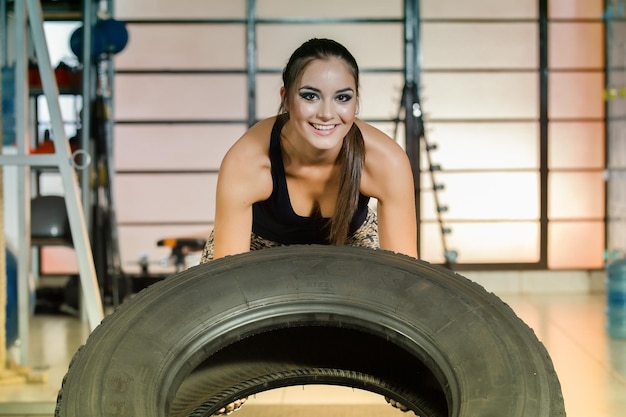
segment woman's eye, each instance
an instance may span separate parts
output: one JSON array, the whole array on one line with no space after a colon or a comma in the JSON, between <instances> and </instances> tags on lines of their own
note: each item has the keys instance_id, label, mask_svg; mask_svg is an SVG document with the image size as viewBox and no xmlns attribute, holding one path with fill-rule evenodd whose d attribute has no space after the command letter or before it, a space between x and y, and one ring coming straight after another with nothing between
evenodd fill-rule
<instances>
[{"instance_id":1,"label":"woman's eye","mask_svg":"<svg viewBox=\"0 0 626 417\"><path fill-rule=\"evenodd\" d=\"M300 93L300 96L307 101L312 101L316 99L317 97L318 96L314 93L310 92L304 92Z\"/></svg>"},{"instance_id":2,"label":"woman's eye","mask_svg":"<svg viewBox=\"0 0 626 417\"><path fill-rule=\"evenodd\" d=\"M348 94L341 94L337 96L337 100L341 102L347 102L351 100L352 98L352 96Z\"/></svg>"}]
</instances>

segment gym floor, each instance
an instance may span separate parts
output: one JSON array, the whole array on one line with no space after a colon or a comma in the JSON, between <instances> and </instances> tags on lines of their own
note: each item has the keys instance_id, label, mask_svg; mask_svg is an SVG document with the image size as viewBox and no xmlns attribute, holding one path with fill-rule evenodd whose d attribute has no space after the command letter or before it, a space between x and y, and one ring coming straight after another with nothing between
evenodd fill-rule
<instances>
[{"instance_id":1,"label":"gym floor","mask_svg":"<svg viewBox=\"0 0 626 417\"><path fill-rule=\"evenodd\" d=\"M505 295L501 296L534 331L547 348L552 358L561 382L568 417L620 417L626 415L626 340L615 340L608 337L605 331L605 294L587 294ZM30 366L32 374L41 373L47 374L47 382L1 386L0 391L0 416L52 416L57 392L72 356L89 334L86 324L71 316L53 315L36 315L31 320ZM321 386L299 387L264 392L252 398L233 416L278 417L287 416L292 417L330 415L340 417L397 416L404 415L386 404L382 398L372 393L344 388Z\"/></svg>"}]
</instances>

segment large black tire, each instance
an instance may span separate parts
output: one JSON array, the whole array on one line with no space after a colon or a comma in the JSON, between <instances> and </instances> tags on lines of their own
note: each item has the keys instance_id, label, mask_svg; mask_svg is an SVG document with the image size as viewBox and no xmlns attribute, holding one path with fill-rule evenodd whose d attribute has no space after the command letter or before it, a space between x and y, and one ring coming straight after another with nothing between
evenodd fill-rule
<instances>
[{"instance_id":1,"label":"large black tire","mask_svg":"<svg viewBox=\"0 0 626 417\"><path fill-rule=\"evenodd\" d=\"M229 401L278 387L312 384L341 385L363 389L396 399L423 417L556 417L565 415L560 385L548 353L532 331L500 299L469 280L447 270L400 255L363 248L318 246L294 246L257 251L229 257L188 269L146 289L124 304L97 327L72 361L58 397L56 417L118 417L209 416Z\"/></svg>"}]
</instances>

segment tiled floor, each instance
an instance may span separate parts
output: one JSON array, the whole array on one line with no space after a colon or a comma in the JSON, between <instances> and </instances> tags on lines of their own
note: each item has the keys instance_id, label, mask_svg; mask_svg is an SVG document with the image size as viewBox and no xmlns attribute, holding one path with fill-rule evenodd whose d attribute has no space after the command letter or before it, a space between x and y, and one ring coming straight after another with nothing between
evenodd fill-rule
<instances>
[{"instance_id":1,"label":"tiled floor","mask_svg":"<svg viewBox=\"0 0 626 417\"><path fill-rule=\"evenodd\" d=\"M584 295L502 295L503 299L508 302L518 315L532 327L551 355L561 382L568 417L626 417L626 340L614 340L607 337L604 327L605 319L605 298L604 294ZM47 383L0 386L0 416L52 416L58 388L72 355L89 333L86 325L71 317L55 316L35 316L31 322L30 365L34 371L45 371L49 377ZM340 408L348 404L359 404L359 409L364 410L365 405L378 412L372 414L380 417L387 414L386 410L397 416L402 415L390 407L380 407L383 400L377 395L362 391L321 386L311 386L277 390L258 395L237 413L237 417L268 415L262 413L260 408L278 404L290 404L294 407L299 404L332 404ZM285 416L305 415L295 409ZM333 416L341 412L331 412Z\"/></svg>"}]
</instances>

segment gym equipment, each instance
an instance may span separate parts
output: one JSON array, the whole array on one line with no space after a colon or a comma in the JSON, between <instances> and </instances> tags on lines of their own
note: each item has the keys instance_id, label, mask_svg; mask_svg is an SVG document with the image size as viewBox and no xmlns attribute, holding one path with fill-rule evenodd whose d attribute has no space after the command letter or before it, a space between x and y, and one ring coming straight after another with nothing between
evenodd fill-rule
<instances>
[{"instance_id":1,"label":"gym equipment","mask_svg":"<svg viewBox=\"0 0 626 417\"><path fill-rule=\"evenodd\" d=\"M14 67L9 67L3 66L1 69L2 89L1 87L2 103L1 119L2 133L2 146L9 146L15 143L16 136L15 127L16 123L15 116L15 71Z\"/></svg>"},{"instance_id":2,"label":"gym equipment","mask_svg":"<svg viewBox=\"0 0 626 417\"><path fill-rule=\"evenodd\" d=\"M157 246L168 247L171 249L171 253L170 258L173 260L177 273L187 268L185 257L191 252L202 251L206 243L206 238L182 237L167 238L157 241Z\"/></svg>"},{"instance_id":3,"label":"gym equipment","mask_svg":"<svg viewBox=\"0 0 626 417\"><path fill-rule=\"evenodd\" d=\"M129 38L127 29L125 23L112 18L99 20L96 24L96 28L101 31L105 40L105 52L109 54L116 54L122 51L125 47Z\"/></svg>"},{"instance_id":4,"label":"gym equipment","mask_svg":"<svg viewBox=\"0 0 626 417\"><path fill-rule=\"evenodd\" d=\"M34 246L57 245L72 245L72 240L69 222L64 197L49 195L36 197L31 200L31 244Z\"/></svg>"},{"instance_id":5,"label":"gym equipment","mask_svg":"<svg viewBox=\"0 0 626 417\"><path fill-rule=\"evenodd\" d=\"M15 251L8 247L5 247L6 269L6 275L7 279L6 286L6 314L5 329L6 333L5 346L7 349L13 346L17 340L19 335L18 320L19 313L18 306L18 263ZM30 304L29 313L34 313L35 299L34 285L30 285L29 298Z\"/></svg>"},{"instance_id":6,"label":"gym equipment","mask_svg":"<svg viewBox=\"0 0 626 417\"><path fill-rule=\"evenodd\" d=\"M57 400L55 417L102 417L115 414L138 417L209 416L231 401L280 387L311 384L340 385L362 389L395 399L423 417L497 416L554 417L566 415L560 385L548 353L530 328L500 299L477 284L445 268L386 251L365 248L310 245L272 248L226 257L188 269L155 284L124 303L95 329L73 358Z\"/></svg>"},{"instance_id":7,"label":"gym equipment","mask_svg":"<svg viewBox=\"0 0 626 417\"><path fill-rule=\"evenodd\" d=\"M71 66L64 62L60 62L54 70L54 74L59 90L67 92L78 92L82 81L82 71L80 68ZM32 93L42 89L42 84L41 77L38 66L36 62L30 62L28 72L28 84Z\"/></svg>"},{"instance_id":8,"label":"gym equipment","mask_svg":"<svg viewBox=\"0 0 626 417\"><path fill-rule=\"evenodd\" d=\"M5 248L6 258L6 275L7 279L6 298L6 320L5 324L6 336L5 346L8 350L14 344L18 337L18 307L17 276L17 257L9 248Z\"/></svg>"},{"instance_id":9,"label":"gym equipment","mask_svg":"<svg viewBox=\"0 0 626 417\"><path fill-rule=\"evenodd\" d=\"M412 156L411 160L419 162L419 146L423 141L423 151L425 152L429 175L433 188L432 188L444 259L444 266L450 269L457 262L458 252L448 248L447 237L453 230L446 225L442 213L448 212L448 206L442 203L440 198L439 193L445 189L445 185L437 181L435 173L441 170L441 165L434 163L431 153L437 149L437 144L428 141L426 137L425 121L418 90L418 83L408 80L402 91L393 137L397 140L401 115L404 111L404 121L407 137L407 151ZM420 168L419 164L412 169L418 174L414 179L417 185L420 180L419 176Z\"/></svg>"},{"instance_id":10,"label":"gym equipment","mask_svg":"<svg viewBox=\"0 0 626 417\"><path fill-rule=\"evenodd\" d=\"M92 57L96 59L103 55L112 54L116 54L122 51L125 47L129 39L127 29L125 23L111 18L106 19L99 19L93 27L92 46ZM75 55L82 61L83 47L83 27L81 26L74 31L70 38L70 48Z\"/></svg>"}]
</instances>

